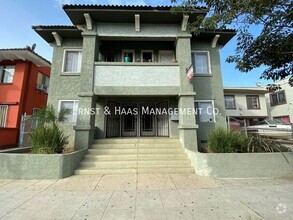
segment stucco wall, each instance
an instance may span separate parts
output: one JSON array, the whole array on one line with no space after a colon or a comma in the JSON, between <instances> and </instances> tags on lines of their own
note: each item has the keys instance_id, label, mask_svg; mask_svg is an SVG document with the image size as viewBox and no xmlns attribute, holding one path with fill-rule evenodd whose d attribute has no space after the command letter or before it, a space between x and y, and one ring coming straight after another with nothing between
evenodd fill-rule
<instances>
[{"instance_id":1,"label":"stucco wall","mask_svg":"<svg viewBox=\"0 0 293 220\"><path fill-rule=\"evenodd\" d=\"M219 110L219 114L215 116L215 123L211 122L197 122L199 126L197 133L199 147L203 147L206 146L206 142L208 139L209 133L216 127L227 127L226 120L226 115L225 111L224 98L222 76L220 62L219 47L211 48L211 43L199 42L191 42L191 51L209 51L210 56L211 70L211 75L197 75L192 79L194 90L196 93L195 100L214 100L214 107Z\"/></svg>"},{"instance_id":2,"label":"stucco wall","mask_svg":"<svg viewBox=\"0 0 293 220\"><path fill-rule=\"evenodd\" d=\"M293 121L293 87L291 87L288 83L288 79L286 79L279 82L276 82L276 84L280 84L282 90L285 90L286 100L286 102L288 103L274 106L271 106L270 101L269 94L266 94L266 99L270 118L276 117L285 116L289 115L291 124Z\"/></svg>"},{"instance_id":3,"label":"stucco wall","mask_svg":"<svg viewBox=\"0 0 293 220\"><path fill-rule=\"evenodd\" d=\"M67 154L57 154L45 155L37 154L15 153L0 153L0 179L58 179L66 177L73 175L74 171L79 165L79 163L87 152L87 150L82 150Z\"/></svg>"},{"instance_id":4,"label":"stucco wall","mask_svg":"<svg viewBox=\"0 0 293 220\"><path fill-rule=\"evenodd\" d=\"M192 165L195 169L196 174L203 176L208 176L222 178L249 178L272 177L280 177L293 176L293 152L279 153L195 153L189 151L188 153L190 160L191 158Z\"/></svg>"},{"instance_id":5,"label":"stucco wall","mask_svg":"<svg viewBox=\"0 0 293 220\"><path fill-rule=\"evenodd\" d=\"M59 100L79 100L78 93L80 89L80 74L64 74L62 69L63 63L64 49L82 49L82 40L64 40L62 43L62 47L54 46L52 66L51 69L50 83L48 97L48 104L52 104L57 111L58 107ZM69 136L69 146L73 148L74 142L74 135L75 133L73 129L74 123L66 122L68 123L62 124L62 128L65 132L65 134Z\"/></svg>"},{"instance_id":6,"label":"stucco wall","mask_svg":"<svg viewBox=\"0 0 293 220\"><path fill-rule=\"evenodd\" d=\"M142 23L140 32L135 31L134 24L132 23L98 23L97 26L97 32L99 36L107 38L112 37L136 37L141 38L145 37L149 38L154 37L171 37L175 38L180 29L180 25L168 24L148 24Z\"/></svg>"}]
</instances>

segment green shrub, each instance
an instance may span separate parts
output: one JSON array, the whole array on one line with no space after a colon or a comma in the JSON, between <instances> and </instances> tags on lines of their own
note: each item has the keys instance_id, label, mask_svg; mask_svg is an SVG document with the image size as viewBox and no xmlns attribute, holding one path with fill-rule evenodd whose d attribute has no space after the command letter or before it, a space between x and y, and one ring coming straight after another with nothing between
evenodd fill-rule
<instances>
[{"instance_id":1,"label":"green shrub","mask_svg":"<svg viewBox=\"0 0 293 220\"><path fill-rule=\"evenodd\" d=\"M272 138L268 138L262 137L258 135L253 135L249 137L249 140L247 145L246 152L250 153L265 152L288 152L292 151L292 149L284 146L277 142L273 139Z\"/></svg>"},{"instance_id":2,"label":"green shrub","mask_svg":"<svg viewBox=\"0 0 293 220\"><path fill-rule=\"evenodd\" d=\"M31 120L35 120L38 126L30 132L30 139L32 144L31 149L32 153L39 154L47 154L62 153L64 148L68 142L68 136L65 136L64 132L60 128L59 124L67 120L67 116L70 112L70 110L61 110L57 113L52 106L49 106L43 109L42 109L37 113L31 117Z\"/></svg>"},{"instance_id":3,"label":"green shrub","mask_svg":"<svg viewBox=\"0 0 293 220\"><path fill-rule=\"evenodd\" d=\"M246 146L248 141L245 135L235 131L228 131L227 129L221 128L215 128L211 133L209 137L208 147L208 151L210 152L217 153L225 153L242 152L244 147Z\"/></svg>"},{"instance_id":4,"label":"green shrub","mask_svg":"<svg viewBox=\"0 0 293 220\"><path fill-rule=\"evenodd\" d=\"M57 126L43 126L34 130L30 135L32 145L31 149L32 153L39 154L47 154L62 153L63 149L68 142L67 139L69 138L63 134L65 133Z\"/></svg>"},{"instance_id":5,"label":"green shrub","mask_svg":"<svg viewBox=\"0 0 293 220\"><path fill-rule=\"evenodd\" d=\"M214 153L231 153L235 152L242 153L247 153L270 152L287 152L292 151L292 149L284 146L274 140L274 139L262 137L258 135L254 135L249 137L247 137L243 134L239 132L234 131L230 131L226 129L222 128L217 128L212 131L209 137L208 147L208 151Z\"/></svg>"}]
</instances>

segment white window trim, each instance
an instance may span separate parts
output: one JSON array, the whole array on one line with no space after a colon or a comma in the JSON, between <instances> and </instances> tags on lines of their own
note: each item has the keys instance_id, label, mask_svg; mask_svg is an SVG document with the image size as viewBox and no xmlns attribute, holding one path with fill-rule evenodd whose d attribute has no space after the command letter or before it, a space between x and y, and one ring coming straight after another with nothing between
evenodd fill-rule
<instances>
[{"instance_id":1,"label":"white window trim","mask_svg":"<svg viewBox=\"0 0 293 220\"><path fill-rule=\"evenodd\" d=\"M233 110L237 109L236 100L236 99L235 95L231 94L224 94L224 99L225 109L228 110ZM232 96L233 98L233 100L234 108L226 108L226 102L225 97L227 96Z\"/></svg>"},{"instance_id":2,"label":"white window trim","mask_svg":"<svg viewBox=\"0 0 293 220\"><path fill-rule=\"evenodd\" d=\"M0 80L3 80L1 78L4 76L2 75L4 72L4 67L7 67L5 68L10 67L14 67L14 70L12 80L11 82L2 82L0 81L1 84L13 84L15 73L15 65L0 65L0 69L1 73L0 71L0 78L1 76Z\"/></svg>"},{"instance_id":3,"label":"white window trim","mask_svg":"<svg viewBox=\"0 0 293 220\"><path fill-rule=\"evenodd\" d=\"M8 112L9 108L8 110L9 106L7 105L0 105L1 109L3 109L4 112L5 110L5 114L3 118L3 121L0 121L3 123L0 124L0 128L6 128L7 124Z\"/></svg>"},{"instance_id":4,"label":"white window trim","mask_svg":"<svg viewBox=\"0 0 293 220\"><path fill-rule=\"evenodd\" d=\"M195 72L196 76L197 75L210 75L212 74L211 63L210 55L210 51L206 50L192 50L191 53L207 53L208 63L208 71L210 72L206 73L197 73ZM191 62L192 64L192 59ZM195 70L194 68L194 72Z\"/></svg>"},{"instance_id":5,"label":"white window trim","mask_svg":"<svg viewBox=\"0 0 293 220\"><path fill-rule=\"evenodd\" d=\"M152 62L154 62L154 50L141 50L141 62L143 62L143 53L146 52L151 52L152 54Z\"/></svg>"},{"instance_id":6,"label":"white window trim","mask_svg":"<svg viewBox=\"0 0 293 220\"><path fill-rule=\"evenodd\" d=\"M165 52L172 52L173 56L173 60L175 60L175 55L174 50L159 50L158 53L158 62L161 62L160 55L160 53ZM171 62L172 62L172 61L171 60Z\"/></svg>"},{"instance_id":7,"label":"white window trim","mask_svg":"<svg viewBox=\"0 0 293 220\"><path fill-rule=\"evenodd\" d=\"M38 111L41 109L39 108L34 107L33 109L32 107L32 112L33 116L36 112L35 113L36 109Z\"/></svg>"},{"instance_id":8,"label":"white window trim","mask_svg":"<svg viewBox=\"0 0 293 220\"><path fill-rule=\"evenodd\" d=\"M60 112L61 108L61 102L74 102L74 106L77 101L79 104L79 100L59 100L58 103L58 112ZM77 112L75 120L71 121L67 121L70 123L76 123L78 114L78 110L77 108Z\"/></svg>"},{"instance_id":9,"label":"white window trim","mask_svg":"<svg viewBox=\"0 0 293 220\"><path fill-rule=\"evenodd\" d=\"M82 71L76 72L65 72L65 62L66 54L68 51L79 52L84 53L82 52L84 51L80 48L65 48L63 51L63 58L62 69L62 73L69 74L80 74L81 72ZM81 61L81 69L82 67L82 59ZM83 56L83 55L82 53L82 58Z\"/></svg>"},{"instance_id":10,"label":"white window trim","mask_svg":"<svg viewBox=\"0 0 293 220\"><path fill-rule=\"evenodd\" d=\"M211 102L212 104L212 109L214 110L215 109L214 104L214 100L197 100L193 101L196 103L197 102ZM199 122L202 123L216 123L216 118L214 112L213 113L213 121L205 122ZM199 123L198 121L197 123Z\"/></svg>"},{"instance_id":11,"label":"white window trim","mask_svg":"<svg viewBox=\"0 0 293 220\"><path fill-rule=\"evenodd\" d=\"M124 62L124 53L133 53L133 58L132 62L136 62L135 59L135 50L127 49L123 49L122 52L122 62Z\"/></svg>"}]
</instances>

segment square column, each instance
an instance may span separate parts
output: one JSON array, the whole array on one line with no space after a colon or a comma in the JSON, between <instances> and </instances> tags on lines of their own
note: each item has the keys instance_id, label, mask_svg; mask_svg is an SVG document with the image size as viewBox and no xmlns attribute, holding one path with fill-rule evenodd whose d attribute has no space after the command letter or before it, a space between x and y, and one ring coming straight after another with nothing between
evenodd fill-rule
<instances>
[{"instance_id":1,"label":"square column","mask_svg":"<svg viewBox=\"0 0 293 220\"><path fill-rule=\"evenodd\" d=\"M98 47L97 36L95 32L86 32L82 34L83 36L83 43L82 62L80 83L79 100L79 104L78 108L83 110L83 114L79 114L79 110L78 109L77 122L74 128L75 132L75 150L87 148L93 143L95 130L95 114L89 114L88 111L84 111L87 109L95 108L96 104L96 99L93 92L94 84L94 70L95 66L94 65L96 56L98 53Z\"/></svg>"},{"instance_id":2,"label":"square column","mask_svg":"<svg viewBox=\"0 0 293 220\"><path fill-rule=\"evenodd\" d=\"M180 67L180 91L178 103L179 111L184 111L179 114L179 127L178 125L180 141L187 150L194 151L198 151L197 140L197 130L198 126L196 123L196 118L193 112L194 107L195 109L194 102L194 98L196 94L193 89L192 78L190 81L187 77L186 68L192 64L191 59L191 45L190 41L191 35L185 35L181 36L178 36L177 40L176 49L176 57Z\"/></svg>"}]
</instances>

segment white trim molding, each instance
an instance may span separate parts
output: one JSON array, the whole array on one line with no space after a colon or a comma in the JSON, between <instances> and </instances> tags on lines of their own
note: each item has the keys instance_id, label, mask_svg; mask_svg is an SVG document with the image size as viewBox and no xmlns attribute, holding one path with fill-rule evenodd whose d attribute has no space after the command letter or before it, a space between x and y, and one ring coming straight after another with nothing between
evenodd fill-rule
<instances>
[{"instance_id":1,"label":"white trim molding","mask_svg":"<svg viewBox=\"0 0 293 220\"><path fill-rule=\"evenodd\" d=\"M154 62L154 50L141 50L141 62L143 62L143 53L146 52L151 52L152 54L152 61L150 62Z\"/></svg>"},{"instance_id":2,"label":"white trim molding","mask_svg":"<svg viewBox=\"0 0 293 220\"><path fill-rule=\"evenodd\" d=\"M209 75L207 74L211 75L212 74L211 63L210 55L210 51L198 50L193 50L191 51L192 55L194 52L194 54L199 53L205 53L207 54L208 64L208 73L196 73L196 68L194 68L195 74L195 75L198 74L202 74L202 75L204 74Z\"/></svg>"},{"instance_id":3,"label":"white trim molding","mask_svg":"<svg viewBox=\"0 0 293 220\"><path fill-rule=\"evenodd\" d=\"M93 22L91 17L89 13L84 13L84 15L86 23L87 30L93 30Z\"/></svg>"},{"instance_id":4,"label":"white trim molding","mask_svg":"<svg viewBox=\"0 0 293 220\"><path fill-rule=\"evenodd\" d=\"M183 15L182 24L181 25L181 29L182 31L186 31L187 30L187 26L189 17L189 15Z\"/></svg>"},{"instance_id":5,"label":"white trim molding","mask_svg":"<svg viewBox=\"0 0 293 220\"><path fill-rule=\"evenodd\" d=\"M135 14L135 30L136 32L140 32L140 14Z\"/></svg>"},{"instance_id":6,"label":"white trim molding","mask_svg":"<svg viewBox=\"0 0 293 220\"><path fill-rule=\"evenodd\" d=\"M52 34L55 40L57 46L61 46L62 44L62 39L60 35L56 32L52 32Z\"/></svg>"},{"instance_id":7,"label":"white trim molding","mask_svg":"<svg viewBox=\"0 0 293 220\"><path fill-rule=\"evenodd\" d=\"M214 48L217 46L218 38L219 40L220 34L219 36L218 34L214 36L211 42L211 47Z\"/></svg>"},{"instance_id":8,"label":"white trim molding","mask_svg":"<svg viewBox=\"0 0 293 220\"><path fill-rule=\"evenodd\" d=\"M62 73L73 74L80 74L81 70L82 60L82 54L83 50L80 48L64 48L63 53L62 69ZM76 52L81 52L80 68L81 69L77 72L65 72L65 68L66 54L67 52L71 52L69 51Z\"/></svg>"}]
</instances>

